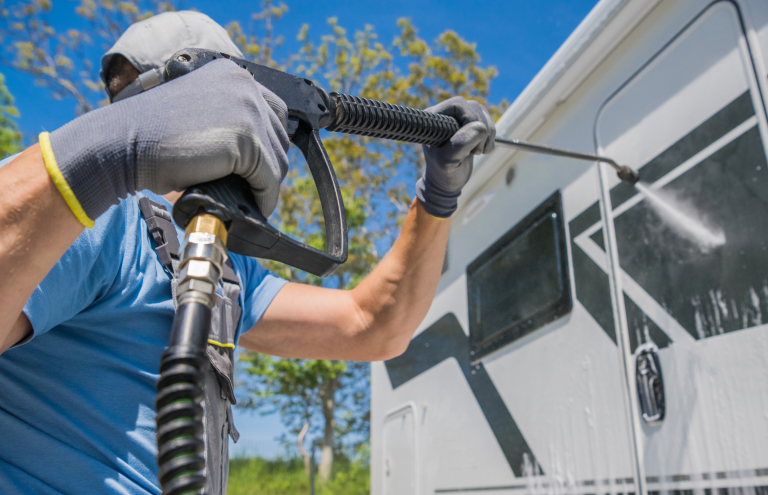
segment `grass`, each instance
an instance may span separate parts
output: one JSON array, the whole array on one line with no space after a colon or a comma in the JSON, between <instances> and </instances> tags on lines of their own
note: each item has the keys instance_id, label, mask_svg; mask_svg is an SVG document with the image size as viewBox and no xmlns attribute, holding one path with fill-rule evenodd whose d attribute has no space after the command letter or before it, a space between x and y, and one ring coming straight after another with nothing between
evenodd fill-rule
<instances>
[{"instance_id":1,"label":"grass","mask_svg":"<svg viewBox=\"0 0 768 495\"><path fill-rule=\"evenodd\" d=\"M280 460L268 460L260 458L231 459L227 495L308 495L310 490L309 483L309 476L305 474L302 459ZM336 460L331 477L326 483L316 477L316 495L368 495L370 491L369 466L365 459L352 461L342 458Z\"/></svg>"}]
</instances>

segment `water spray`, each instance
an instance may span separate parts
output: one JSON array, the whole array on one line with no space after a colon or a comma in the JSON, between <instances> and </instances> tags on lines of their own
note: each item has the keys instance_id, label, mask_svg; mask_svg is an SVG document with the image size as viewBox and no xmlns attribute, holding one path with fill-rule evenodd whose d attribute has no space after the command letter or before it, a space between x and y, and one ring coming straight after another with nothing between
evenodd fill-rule
<instances>
[{"instance_id":1,"label":"water spray","mask_svg":"<svg viewBox=\"0 0 768 495\"><path fill-rule=\"evenodd\" d=\"M620 180L629 185L637 188L642 195L649 200L651 206L673 230L679 234L696 242L705 250L725 244L726 240L724 233L712 231L701 222L691 216L684 214L680 207L668 198L663 198L648 185L639 183L640 176L638 172L625 165L620 165L613 159L598 155L578 152L506 138L496 137L495 142L500 145L524 151L570 158L586 161L606 163L615 169Z\"/></svg>"}]
</instances>

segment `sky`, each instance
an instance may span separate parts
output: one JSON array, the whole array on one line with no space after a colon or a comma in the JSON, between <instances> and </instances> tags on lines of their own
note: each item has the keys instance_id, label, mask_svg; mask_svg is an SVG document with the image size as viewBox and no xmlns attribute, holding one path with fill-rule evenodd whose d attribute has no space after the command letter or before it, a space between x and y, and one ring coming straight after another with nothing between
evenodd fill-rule
<instances>
[{"instance_id":1,"label":"sky","mask_svg":"<svg viewBox=\"0 0 768 495\"><path fill-rule=\"evenodd\" d=\"M491 86L490 102L495 103L504 98L512 102L521 92L595 5L596 0L507 0L503 1L477 0L400 0L372 1L284 0L290 11L277 24L276 31L285 36L285 52L298 46L295 36L303 24L310 24L310 33L326 33L325 24L328 17L337 17L339 25L351 32L370 24L374 26L382 43L388 45L397 32L396 21L403 17L410 18L424 40L432 40L445 30L453 30L468 41L477 43L477 50L484 64L495 66L500 73ZM75 117L73 100L52 101L45 89L35 86L30 76L3 69L8 88L14 96L21 116L18 122L27 144L36 141L35 136L43 131L53 131ZM261 453L271 456L281 449L273 439L283 432L279 419L274 416L264 418L237 410L236 423L242 438L234 450L235 454ZM223 25L233 20L247 21L252 13L260 10L260 1L187 0L185 5L205 13ZM78 2L71 0L56 0L49 21L59 30L68 27L85 27L84 22L73 13ZM99 54L94 53L94 66L98 67Z\"/></svg>"}]
</instances>

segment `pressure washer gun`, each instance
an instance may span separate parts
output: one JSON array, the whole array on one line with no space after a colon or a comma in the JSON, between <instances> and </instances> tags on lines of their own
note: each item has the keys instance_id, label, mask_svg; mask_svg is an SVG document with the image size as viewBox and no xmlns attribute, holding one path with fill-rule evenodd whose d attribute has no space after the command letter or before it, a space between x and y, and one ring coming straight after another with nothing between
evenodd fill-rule
<instances>
[{"instance_id":1,"label":"pressure washer gun","mask_svg":"<svg viewBox=\"0 0 768 495\"><path fill-rule=\"evenodd\" d=\"M325 223L327 251L321 251L289 237L272 226L258 209L247 181L234 175L188 188L173 207L173 220L187 232L179 266L179 283L176 296L178 307L168 348L162 355L156 404L159 477L164 495L203 493L205 486L205 469L202 414L202 375L215 291L220 279L228 252L282 262L318 276L328 276L347 260L348 248L346 217L338 182L331 163L321 141L319 131L325 130L430 145L441 145L449 140L460 127L452 117L350 95L327 92L309 80L216 51L200 49L185 49L174 54L163 70L163 83L182 76L218 59L229 59L282 99L288 107L287 131L291 141L304 155L318 191ZM613 163L626 182L636 181L636 173L625 167L621 168L609 159L497 138L497 142L531 151Z\"/></svg>"},{"instance_id":2,"label":"pressure washer gun","mask_svg":"<svg viewBox=\"0 0 768 495\"><path fill-rule=\"evenodd\" d=\"M320 139L320 129L425 144L438 145L448 140L459 128L457 121L451 117L358 97L327 92L309 80L268 67L210 50L188 49L175 54L165 67L165 80L171 80L191 72L214 60L224 58L230 59L285 102L288 109L288 134L292 142L304 155L317 187L325 221L327 251L320 251L287 236L271 226L257 208L246 181L233 175L188 189L173 207L173 218L179 226L186 226L201 210L217 216L228 226L227 250L242 255L279 261L319 276L327 276L346 261L348 248L346 220L339 186L331 163Z\"/></svg>"}]
</instances>

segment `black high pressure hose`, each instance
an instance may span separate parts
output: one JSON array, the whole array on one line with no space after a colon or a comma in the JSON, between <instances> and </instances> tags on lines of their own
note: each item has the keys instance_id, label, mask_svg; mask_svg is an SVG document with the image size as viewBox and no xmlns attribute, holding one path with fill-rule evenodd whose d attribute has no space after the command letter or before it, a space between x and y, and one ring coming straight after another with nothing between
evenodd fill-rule
<instances>
[{"instance_id":1,"label":"black high pressure hose","mask_svg":"<svg viewBox=\"0 0 768 495\"><path fill-rule=\"evenodd\" d=\"M216 216L202 214L193 218L186 229L186 235L182 250L176 294L178 304L168 349L162 354L156 401L156 426L158 477L164 495L204 494L206 485L205 467L204 412L202 404L204 399L204 372L207 360L206 351L211 324L211 310L215 302L214 290L218 284L227 255L226 247L227 233L226 227Z\"/></svg>"},{"instance_id":2,"label":"black high pressure hose","mask_svg":"<svg viewBox=\"0 0 768 495\"><path fill-rule=\"evenodd\" d=\"M160 377L157 384L156 417L158 454L157 458L159 469L158 478L165 494L202 493L207 479L201 473L205 470L203 407L203 373L206 357L205 352L207 340L210 329L211 311L205 304L190 302L179 307L174 322L168 349L163 353L160 366Z\"/></svg>"}]
</instances>

